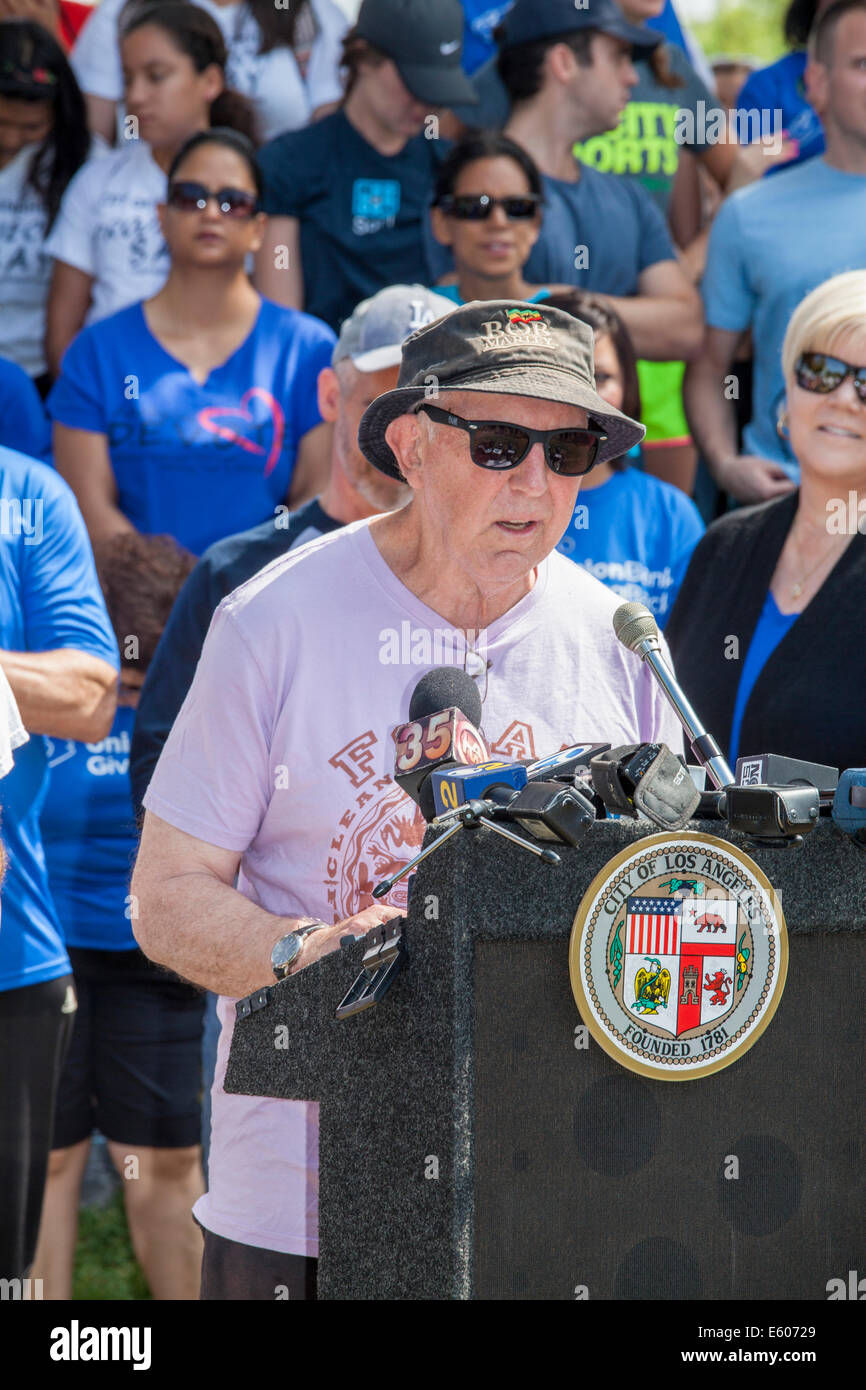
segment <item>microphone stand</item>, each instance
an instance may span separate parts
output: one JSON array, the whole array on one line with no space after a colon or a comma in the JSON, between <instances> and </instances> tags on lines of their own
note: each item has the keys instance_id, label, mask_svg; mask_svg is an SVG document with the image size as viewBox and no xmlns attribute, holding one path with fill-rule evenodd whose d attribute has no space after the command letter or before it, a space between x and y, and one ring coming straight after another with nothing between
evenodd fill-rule
<instances>
[{"instance_id":1,"label":"microphone stand","mask_svg":"<svg viewBox=\"0 0 866 1390\"><path fill-rule=\"evenodd\" d=\"M377 900L382 898L403 878L462 829L484 826L539 858L545 863L558 865L562 863L560 856L552 849L535 845L520 835L491 820L488 815L489 805L481 800L471 800L458 808L442 814L430 822L432 827L444 830L441 835L393 875L377 884L372 895Z\"/></svg>"}]
</instances>

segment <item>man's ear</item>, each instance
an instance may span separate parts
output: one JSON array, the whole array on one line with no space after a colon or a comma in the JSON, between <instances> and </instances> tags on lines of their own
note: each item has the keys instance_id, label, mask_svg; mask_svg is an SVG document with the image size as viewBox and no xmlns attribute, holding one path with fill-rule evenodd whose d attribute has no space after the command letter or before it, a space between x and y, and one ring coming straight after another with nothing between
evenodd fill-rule
<instances>
[{"instance_id":1,"label":"man's ear","mask_svg":"<svg viewBox=\"0 0 866 1390\"><path fill-rule=\"evenodd\" d=\"M423 425L417 416L404 414L398 417L389 424L385 432L385 440L394 454L401 472L407 483L415 490L420 490L421 484L423 461L422 451L423 433Z\"/></svg>"},{"instance_id":2,"label":"man's ear","mask_svg":"<svg viewBox=\"0 0 866 1390\"><path fill-rule=\"evenodd\" d=\"M827 110L829 91L829 71L826 65L810 57L805 70L804 83L807 97L818 115L823 116Z\"/></svg>"},{"instance_id":3,"label":"man's ear","mask_svg":"<svg viewBox=\"0 0 866 1390\"><path fill-rule=\"evenodd\" d=\"M573 77L576 64L576 59L573 49L566 43L562 42L552 46L545 58L545 63L548 74L559 82L569 82Z\"/></svg>"},{"instance_id":4,"label":"man's ear","mask_svg":"<svg viewBox=\"0 0 866 1390\"><path fill-rule=\"evenodd\" d=\"M325 367L320 372L317 379L317 403L322 420L328 423L334 423L337 419L339 411L340 393L340 384L336 371L331 367Z\"/></svg>"}]
</instances>

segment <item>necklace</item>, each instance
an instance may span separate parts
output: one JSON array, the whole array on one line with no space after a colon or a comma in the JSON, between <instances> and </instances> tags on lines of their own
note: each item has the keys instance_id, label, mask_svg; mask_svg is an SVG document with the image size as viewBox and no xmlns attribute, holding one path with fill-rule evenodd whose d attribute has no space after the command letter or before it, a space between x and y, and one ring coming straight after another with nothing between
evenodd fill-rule
<instances>
[{"instance_id":1,"label":"necklace","mask_svg":"<svg viewBox=\"0 0 866 1390\"><path fill-rule=\"evenodd\" d=\"M807 582L833 552L834 547L830 547L819 559L818 562L814 565L791 587L790 592L791 598L798 598L802 593Z\"/></svg>"}]
</instances>

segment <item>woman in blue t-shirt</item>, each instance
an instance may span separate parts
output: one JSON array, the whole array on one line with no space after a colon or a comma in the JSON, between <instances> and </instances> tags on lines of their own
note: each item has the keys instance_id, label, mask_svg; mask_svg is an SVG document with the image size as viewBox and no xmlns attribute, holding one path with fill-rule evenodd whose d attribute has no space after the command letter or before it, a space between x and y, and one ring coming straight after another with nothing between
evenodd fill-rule
<instances>
[{"instance_id":1,"label":"woman in blue t-shirt","mask_svg":"<svg viewBox=\"0 0 866 1390\"><path fill-rule=\"evenodd\" d=\"M582 566L624 599L646 604L662 628L669 615L693 551L705 528L694 502L678 488L630 465L625 458L595 467L583 478L572 520L557 549ZM592 296L573 289L550 297L548 302L589 324L593 328L596 385L600 396L632 418L641 419L641 404L635 356L628 332L615 312Z\"/></svg>"},{"instance_id":2,"label":"woman in blue t-shirt","mask_svg":"<svg viewBox=\"0 0 866 1390\"><path fill-rule=\"evenodd\" d=\"M197 5L163 1L134 8L125 18L121 38L127 116L119 146L84 166L68 186L45 250L55 261L47 306L46 354L52 375L56 376L66 347L84 324L94 322L156 292L164 283L169 266L155 208L165 198L166 172L181 147L196 132L224 125L251 137L255 134L255 118L250 101L226 87L227 49L218 23Z\"/></svg>"},{"instance_id":3,"label":"woman in blue t-shirt","mask_svg":"<svg viewBox=\"0 0 866 1390\"><path fill-rule=\"evenodd\" d=\"M436 291L460 304L476 300L512 299L533 302L547 298L551 288L527 283L522 271L539 236L542 221L543 187L541 175L528 152L509 138L495 131L480 131L470 134L452 149L437 174L430 214L432 233L438 243L451 250L456 274L453 283L436 285Z\"/></svg>"},{"instance_id":4,"label":"woman in blue t-shirt","mask_svg":"<svg viewBox=\"0 0 866 1390\"><path fill-rule=\"evenodd\" d=\"M129 773L129 751L138 693L173 602L194 561L167 538L129 533L96 547L97 570L122 657L118 706L110 735L95 743L56 739L47 741L50 781L39 819L49 884L72 966L78 1002L68 1053L57 1085L52 1147L34 1275L45 1281L47 1298L70 1298L80 1190L94 1128L104 1134L113 1163L122 1177L126 1211L134 1248L154 1298L195 1299L202 1243L189 1211L203 1189L200 1141L201 1042L204 1002L201 992L146 960L133 935L135 904L128 891L137 842Z\"/></svg>"},{"instance_id":5,"label":"woman in blue t-shirt","mask_svg":"<svg viewBox=\"0 0 866 1390\"><path fill-rule=\"evenodd\" d=\"M334 335L327 326L305 314L265 301L251 286L244 266L262 241L261 178L252 145L234 131L212 130L194 135L170 164L167 202L158 211L172 266L165 285L157 294L85 329L70 346L47 406L54 421L55 464L74 490L93 539L129 530L169 534L197 555L218 539L264 521L283 504L294 506L315 494L329 464L329 436L317 409L316 383L319 370L330 364Z\"/></svg>"}]
</instances>

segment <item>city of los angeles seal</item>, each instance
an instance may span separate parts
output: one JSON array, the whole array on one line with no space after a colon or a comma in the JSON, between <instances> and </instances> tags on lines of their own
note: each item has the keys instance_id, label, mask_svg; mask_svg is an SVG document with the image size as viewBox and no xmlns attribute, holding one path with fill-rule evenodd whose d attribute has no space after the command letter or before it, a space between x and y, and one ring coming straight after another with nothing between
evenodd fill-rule
<instances>
[{"instance_id":1,"label":"city of los angeles seal","mask_svg":"<svg viewBox=\"0 0 866 1390\"><path fill-rule=\"evenodd\" d=\"M617 854L591 884L578 909L570 939L570 976L580 1014L602 1049L628 1069L660 1080L686 1080L705 1076L732 1063L753 1045L773 1017L784 987L788 958L787 931L776 893L757 865L734 845L706 834L651 835Z\"/></svg>"}]
</instances>

